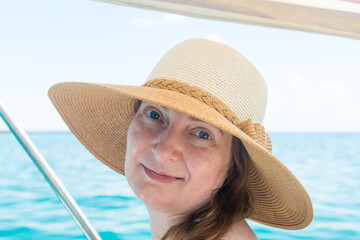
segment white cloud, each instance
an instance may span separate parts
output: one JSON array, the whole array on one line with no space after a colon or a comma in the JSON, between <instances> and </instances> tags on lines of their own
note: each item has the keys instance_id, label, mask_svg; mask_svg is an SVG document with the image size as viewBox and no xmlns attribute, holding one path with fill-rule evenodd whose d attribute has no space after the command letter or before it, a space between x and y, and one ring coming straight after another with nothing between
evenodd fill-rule
<instances>
[{"instance_id":1,"label":"white cloud","mask_svg":"<svg viewBox=\"0 0 360 240\"><path fill-rule=\"evenodd\" d=\"M351 131L358 128L356 122L360 122L360 111L358 111L360 103L360 99L350 85L344 85L341 81L324 83L320 82L315 79L305 78L299 74L295 73L290 73L283 78L277 80L277 84L268 85L269 89L268 107L266 115L266 125L271 126L271 131L287 131L291 130L302 131Z\"/></svg>"},{"instance_id":2,"label":"white cloud","mask_svg":"<svg viewBox=\"0 0 360 240\"><path fill-rule=\"evenodd\" d=\"M312 82L307 79L301 77L300 75L294 73L288 76L288 81L289 89L292 95L302 100L307 99L312 101L316 104L350 104L354 102L354 98L352 96L350 89L342 85L331 83L316 85L314 81Z\"/></svg>"},{"instance_id":3,"label":"white cloud","mask_svg":"<svg viewBox=\"0 0 360 240\"><path fill-rule=\"evenodd\" d=\"M166 13L164 15L164 19L169 22L178 23L183 23L187 22L188 18L185 16L180 15L176 14Z\"/></svg>"},{"instance_id":4,"label":"white cloud","mask_svg":"<svg viewBox=\"0 0 360 240\"><path fill-rule=\"evenodd\" d=\"M143 27L147 27L153 25L153 20L149 18L133 18L132 21L135 25L138 25Z\"/></svg>"},{"instance_id":5,"label":"white cloud","mask_svg":"<svg viewBox=\"0 0 360 240\"><path fill-rule=\"evenodd\" d=\"M215 41L222 43L223 43L223 38L220 36L216 34L213 34L205 38L207 39Z\"/></svg>"}]
</instances>

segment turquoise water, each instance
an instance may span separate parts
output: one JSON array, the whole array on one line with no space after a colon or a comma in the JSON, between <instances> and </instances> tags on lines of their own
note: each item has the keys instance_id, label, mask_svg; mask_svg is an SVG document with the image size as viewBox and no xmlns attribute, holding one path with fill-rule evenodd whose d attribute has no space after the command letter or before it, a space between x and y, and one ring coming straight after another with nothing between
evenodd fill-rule
<instances>
[{"instance_id":1,"label":"turquoise water","mask_svg":"<svg viewBox=\"0 0 360 240\"><path fill-rule=\"evenodd\" d=\"M314 220L308 228L294 231L277 229L248 221L259 239L360 239L360 133L271 133L274 147L274 154L285 163L288 167L300 180L308 191L312 199L314 207ZM82 210L103 239L150 239L149 218L141 201L136 198L127 184L124 177L107 168L97 160L69 133L50 133L31 133L30 137L68 190L77 202ZM2 132L0 136L0 239L86 239L73 220L18 143L10 133Z\"/></svg>"}]
</instances>

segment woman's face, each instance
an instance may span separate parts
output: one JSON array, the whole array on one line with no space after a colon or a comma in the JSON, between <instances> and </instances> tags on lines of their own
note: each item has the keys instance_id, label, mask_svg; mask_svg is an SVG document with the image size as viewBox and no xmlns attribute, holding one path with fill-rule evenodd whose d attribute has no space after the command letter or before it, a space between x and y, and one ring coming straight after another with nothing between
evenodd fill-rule
<instances>
[{"instance_id":1,"label":"woman's face","mask_svg":"<svg viewBox=\"0 0 360 240\"><path fill-rule=\"evenodd\" d=\"M177 214L196 209L208 201L213 191L221 187L225 179L231 163L231 148L232 136L211 125L180 112L147 102L143 102L137 112L128 130L126 159L125 164L125 174L129 183L136 195L142 199L147 206L164 212Z\"/></svg>"}]
</instances>

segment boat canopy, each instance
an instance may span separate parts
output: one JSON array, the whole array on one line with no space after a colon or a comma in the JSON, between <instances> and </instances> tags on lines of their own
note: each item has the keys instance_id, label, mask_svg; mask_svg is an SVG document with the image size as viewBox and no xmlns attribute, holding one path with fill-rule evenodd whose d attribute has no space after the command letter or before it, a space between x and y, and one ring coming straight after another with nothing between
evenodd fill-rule
<instances>
[{"instance_id":1,"label":"boat canopy","mask_svg":"<svg viewBox=\"0 0 360 240\"><path fill-rule=\"evenodd\" d=\"M99 0L107 2L130 6L140 8L150 9L178 14L209 19L219 20L272 27L277 28L291 29L318 33L334 35L357 39L360 39L360 0Z\"/></svg>"}]
</instances>

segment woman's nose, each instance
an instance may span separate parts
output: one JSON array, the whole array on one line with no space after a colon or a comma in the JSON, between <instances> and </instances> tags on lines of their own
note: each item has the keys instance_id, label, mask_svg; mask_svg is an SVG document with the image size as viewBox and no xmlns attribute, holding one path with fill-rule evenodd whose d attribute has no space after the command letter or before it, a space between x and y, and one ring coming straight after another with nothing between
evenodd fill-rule
<instances>
[{"instance_id":1,"label":"woman's nose","mask_svg":"<svg viewBox=\"0 0 360 240\"><path fill-rule=\"evenodd\" d=\"M158 160L158 161L171 162L175 162L181 159L182 158L182 154L183 144L181 138L181 134L177 131L174 129L169 128L160 133L154 143L152 147L152 150L156 156Z\"/></svg>"}]
</instances>

